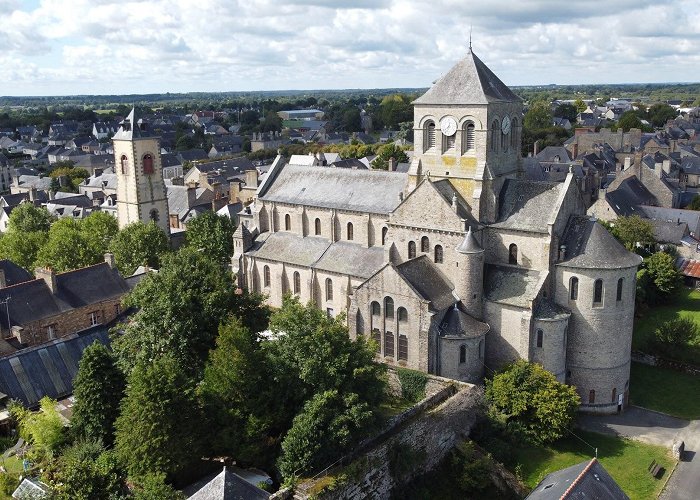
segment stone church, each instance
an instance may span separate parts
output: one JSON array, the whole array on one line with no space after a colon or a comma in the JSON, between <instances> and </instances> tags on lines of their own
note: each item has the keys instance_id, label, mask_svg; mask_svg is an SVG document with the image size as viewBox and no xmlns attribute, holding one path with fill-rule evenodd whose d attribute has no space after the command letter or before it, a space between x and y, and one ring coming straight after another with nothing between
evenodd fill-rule
<instances>
[{"instance_id":1,"label":"stone church","mask_svg":"<svg viewBox=\"0 0 700 500\"><path fill-rule=\"evenodd\" d=\"M337 168L292 161L278 157L257 191L254 202L240 214L242 223L235 232L233 266L241 286L267 295L270 306L280 306L285 293L292 293L334 315L345 312L351 336L372 336L378 343L377 357L385 362L467 382L479 382L486 367L494 369L519 358L540 363L561 381L577 386L584 411L610 413L627 404L636 274L641 259L621 246L601 225L586 216L586 208L572 174L562 183L526 181L520 177L522 102L470 49L466 56L414 102L415 151L408 173Z\"/></svg>"}]
</instances>

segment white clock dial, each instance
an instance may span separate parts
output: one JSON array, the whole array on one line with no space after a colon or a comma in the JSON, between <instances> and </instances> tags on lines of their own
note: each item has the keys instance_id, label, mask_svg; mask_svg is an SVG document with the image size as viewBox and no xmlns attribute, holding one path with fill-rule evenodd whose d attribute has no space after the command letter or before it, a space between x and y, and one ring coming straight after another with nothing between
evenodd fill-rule
<instances>
[{"instance_id":1,"label":"white clock dial","mask_svg":"<svg viewBox=\"0 0 700 500\"><path fill-rule=\"evenodd\" d=\"M452 136L456 132L457 128L457 123L455 119L451 115L443 118L440 122L440 126L442 133L446 136Z\"/></svg>"},{"instance_id":2,"label":"white clock dial","mask_svg":"<svg viewBox=\"0 0 700 500\"><path fill-rule=\"evenodd\" d=\"M508 134L510 130L511 126L511 122L509 117L507 116L503 118L502 125L502 133L504 134Z\"/></svg>"}]
</instances>

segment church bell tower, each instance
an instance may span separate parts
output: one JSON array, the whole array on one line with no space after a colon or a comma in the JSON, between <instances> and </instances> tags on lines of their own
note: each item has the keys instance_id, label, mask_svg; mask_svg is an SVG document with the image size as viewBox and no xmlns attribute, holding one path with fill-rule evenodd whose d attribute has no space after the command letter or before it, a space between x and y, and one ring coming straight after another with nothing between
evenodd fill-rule
<instances>
[{"instance_id":1,"label":"church bell tower","mask_svg":"<svg viewBox=\"0 0 700 500\"><path fill-rule=\"evenodd\" d=\"M112 138L115 158L115 173L117 177L117 214L120 228L137 221L147 223L154 221L165 233L169 235L169 215L165 184L163 179L159 138L150 132L146 123L136 119L134 108L128 117L121 122L118 130Z\"/></svg>"}]
</instances>

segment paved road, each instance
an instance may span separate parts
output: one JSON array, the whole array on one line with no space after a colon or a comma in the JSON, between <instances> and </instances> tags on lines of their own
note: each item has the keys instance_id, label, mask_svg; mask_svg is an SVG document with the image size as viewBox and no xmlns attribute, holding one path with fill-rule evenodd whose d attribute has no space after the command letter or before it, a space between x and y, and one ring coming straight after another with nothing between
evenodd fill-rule
<instances>
[{"instance_id":1,"label":"paved road","mask_svg":"<svg viewBox=\"0 0 700 500\"><path fill-rule=\"evenodd\" d=\"M675 439L682 439L685 443L685 453L675 470L660 498L664 500L695 500L700 498L700 419L691 422L641 408L631 407L620 415L601 416L585 415L580 415L577 421L579 427L591 431L628 437L645 442L666 447L670 450Z\"/></svg>"}]
</instances>

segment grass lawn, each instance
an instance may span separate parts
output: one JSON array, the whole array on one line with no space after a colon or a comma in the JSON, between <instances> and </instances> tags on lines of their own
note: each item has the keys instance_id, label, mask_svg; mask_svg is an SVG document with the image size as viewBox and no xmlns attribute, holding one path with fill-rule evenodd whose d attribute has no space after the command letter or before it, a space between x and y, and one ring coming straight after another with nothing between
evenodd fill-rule
<instances>
[{"instance_id":1,"label":"grass lawn","mask_svg":"<svg viewBox=\"0 0 700 500\"><path fill-rule=\"evenodd\" d=\"M657 497L675 462L669 451L662 447L650 445L626 439L577 430L576 434L591 445L598 448L598 460L631 499L648 499ZM546 474L592 459L594 450L574 437L570 436L548 447L529 447L516 451L517 463L520 464L522 478L527 487L534 488ZM646 469L654 459L666 469L659 479L653 478Z\"/></svg>"},{"instance_id":2,"label":"grass lawn","mask_svg":"<svg viewBox=\"0 0 700 500\"><path fill-rule=\"evenodd\" d=\"M682 287L678 294L670 304L655 306L644 312L642 317L635 320L632 348L643 351L653 353L651 344L656 328L663 323L680 316L691 317L700 327L700 291ZM696 339L695 344L682 349L678 349L674 356L677 360L700 365L700 339Z\"/></svg>"},{"instance_id":3,"label":"grass lawn","mask_svg":"<svg viewBox=\"0 0 700 500\"><path fill-rule=\"evenodd\" d=\"M700 394L700 376L685 373L670 369L636 363L632 363L630 381L630 397L632 404L689 420L700 419L700 398L696 395Z\"/></svg>"},{"instance_id":4,"label":"grass lawn","mask_svg":"<svg viewBox=\"0 0 700 500\"><path fill-rule=\"evenodd\" d=\"M380 404L379 411L382 420L386 420L403 412L415 404L403 398L386 395L384 399Z\"/></svg>"}]
</instances>

